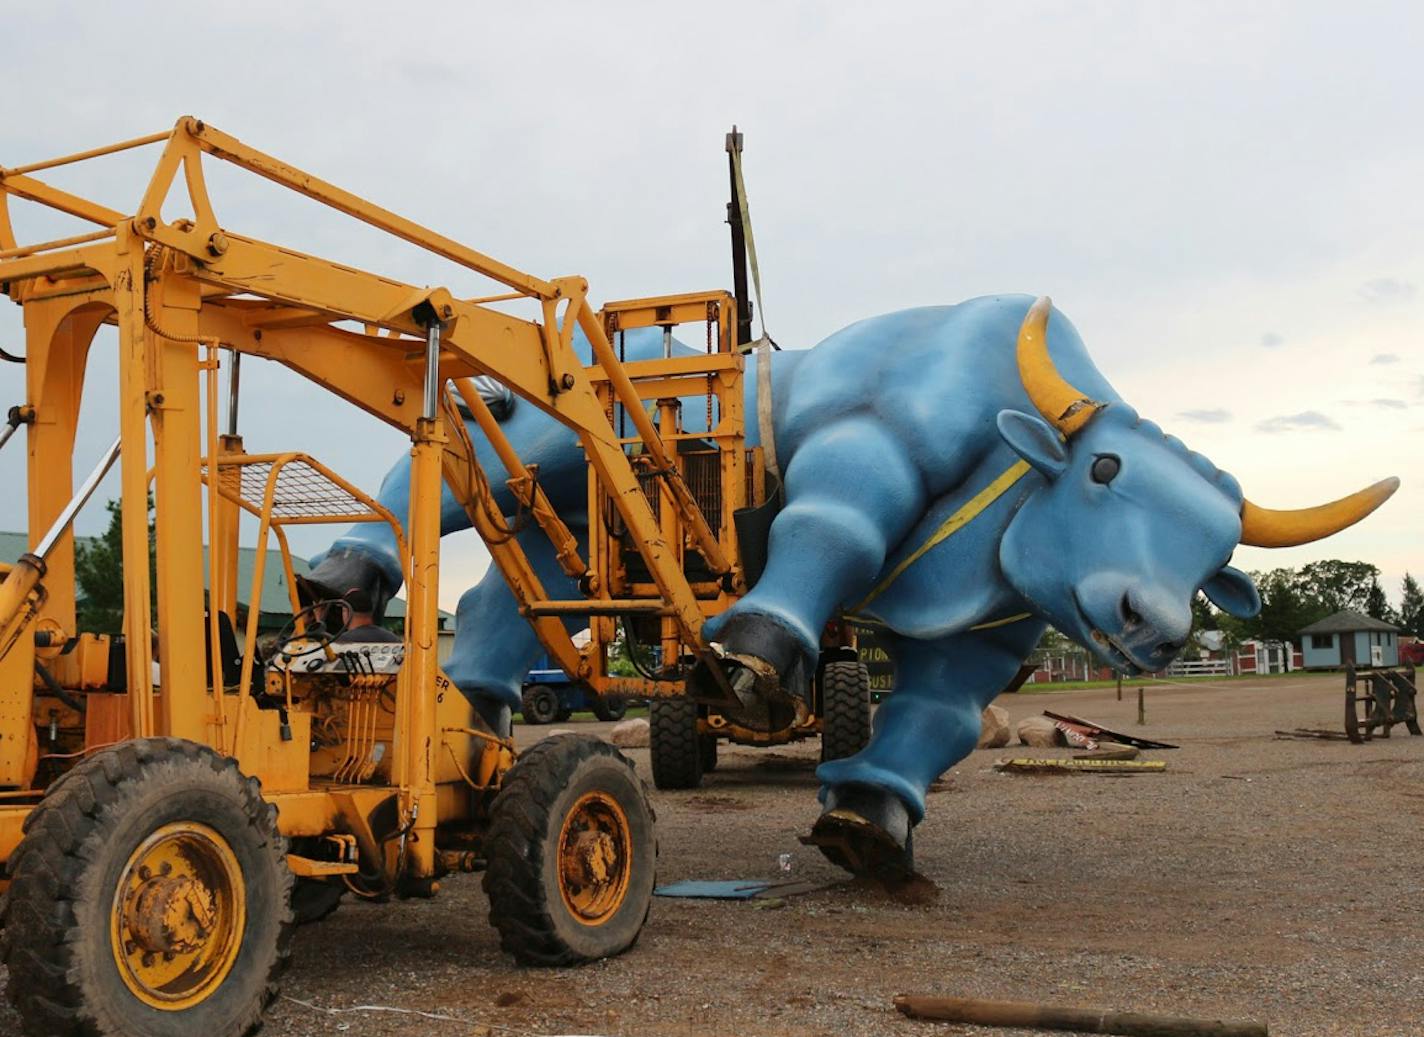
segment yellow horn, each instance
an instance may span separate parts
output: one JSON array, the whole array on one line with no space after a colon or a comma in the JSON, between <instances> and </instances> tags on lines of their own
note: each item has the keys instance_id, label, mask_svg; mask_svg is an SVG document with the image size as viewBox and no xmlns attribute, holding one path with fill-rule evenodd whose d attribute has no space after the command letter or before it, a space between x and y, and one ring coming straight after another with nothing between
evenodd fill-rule
<instances>
[{"instance_id":1,"label":"yellow horn","mask_svg":"<svg viewBox=\"0 0 1424 1037\"><path fill-rule=\"evenodd\" d=\"M1272 548L1297 546L1327 537L1358 522L1383 504L1399 487L1399 478L1391 477L1353 494L1330 503L1314 507L1294 510L1275 510L1260 508L1248 500L1243 503L1241 544Z\"/></svg>"},{"instance_id":2,"label":"yellow horn","mask_svg":"<svg viewBox=\"0 0 1424 1037\"><path fill-rule=\"evenodd\" d=\"M1021 381L1036 409L1067 438L1079 431L1105 404L1092 400L1065 380L1057 371L1048 352L1046 341L1046 325L1053 305L1048 297L1040 297L1031 306L1020 328L1017 346L1017 361Z\"/></svg>"}]
</instances>

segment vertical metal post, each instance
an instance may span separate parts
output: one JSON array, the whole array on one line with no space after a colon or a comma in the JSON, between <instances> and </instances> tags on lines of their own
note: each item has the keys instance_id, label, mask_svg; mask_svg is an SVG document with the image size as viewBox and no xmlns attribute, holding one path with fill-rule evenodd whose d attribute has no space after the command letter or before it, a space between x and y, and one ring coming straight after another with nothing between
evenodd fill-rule
<instances>
[{"instance_id":1,"label":"vertical metal post","mask_svg":"<svg viewBox=\"0 0 1424 1037\"><path fill-rule=\"evenodd\" d=\"M216 519L209 533L209 549L215 559L213 568L218 578L217 586L210 589L209 599L214 609L227 613L230 618L236 616L237 602L236 596L238 545L240 529L239 505L219 492L216 496ZM228 384L226 426L215 454L210 460L215 475L220 473L218 466L221 456L242 453L243 447L238 427L240 395L240 351L231 348L228 352L230 362Z\"/></svg>"},{"instance_id":2,"label":"vertical metal post","mask_svg":"<svg viewBox=\"0 0 1424 1037\"><path fill-rule=\"evenodd\" d=\"M205 439L206 459L206 509L208 540L207 557L207 577L208 595L206 600L209 673L209 689L213 698L214 736L211 743L221 749L225 744L225 706L220 629L218 614L224 576L222 568L223 558L218 541L220 523L218 500L218 408L219 350L214 342L206 344L204 368L205 412L202 424Z\"/></svg>"},{"instance_id":3,"label":"vertical metal post","mask_svg":"<svg viewBox=\"0 0 1424 1037\"><path fill-rule=\"evenodd\" d=\"M241 354L238 350L234 349L229 351L231 363L228 384L227 424L226 435L233 437L238 436L238 420L240 373L240 360Z\"/></svg>"},{"instance_id":4,"label":"vertical metal post","mask_svg":"<svg viewBox=\"0 0 1424 1037\"><path fill-rule=\"evenodd\" d=\"M734 157L742 151L743 137L734 124L731 132L726 135L726 150L728 154L730 190L731 199L727 209L727 220L731 234L733 282L737 313L735 346L751 341L752 314L748 286L747 259L744 229L741 214L742 207Z\"/></svg>"},{"instance_id":5,"label":"vertical metal post","mask_svg":"<svg viewBox=\"0 0 1424 1037\"><path fill-rule=\"evenodd\" d=\"M434 755L440 744L436 723L436 700L439 677L437 650L438 636L439 542L441 529L442 455L446 439L440 405L442 386L439 367L443 323L432 315L428 321L422 414L413 437L409 514L410 552L405 664L402 669L406 706L405 738L402 753L404 786L407 791L405 823L411 827L406 847L408 893L428 894L434 891L429 881L435 874L435 833L437 806L434 778Z\"/></svg>"},{"instance_id":6,"label":"vertical metal post","mask_svg":"<svg viewBox=\"0 0 1424 1037\"><path fill-rule=\"evenodd\" d=\"M158 726L155 733L202 742L211 734L211 703L206 682L206 638L202 581L204 520L200 474L202 399L199 390L199 357L191 339L197 335L201 295L197 281L165 268L147 288L153 320L171 339L150 331L149 422L153 441L155 553L157 581L157 624L161 693L157 702Z\"/></svg>"},{"instance_id":7,"label":"vertical metal post","mask_svg":"<svg viewBox=\"0 0 1424 1037\"><path fill-rule=\"evenodd\" d=\"M137 739L154 735L153 699L148 510L148 436L146 371L148 356L143 294L145 286L144 243L127 225L121 225L116 236L119 274L114 292L119 325L119 394L120 400L122 549L124 562L124 622L127 692L130 709L130 734Z\"/></svg>"},{"instance_id":8,"label":"vertical metal post","mask_svg":"<svg viewBox=\"0 0 1424 1037\"><path fill-rule=\"evenodd\" d=\"M444 324L437 319L432 319L427 326L427 340L425 358L425 372L422 417L426 420L434 420L438 412L441 381L439 375L439 354Z\"/></svg>"},{"instance_id":9,"label":"vertical metal post","mask_svg":"<svg viewBox=\"0 0 1424 1037\"><path fill-rule=\"evenodd\" d=\"M678 510L671 499L663 480L658 480L652 487L658 495L658 516L661 535L681 567L685 565L685 535ZM662 398L657 401L659 416L659 430L663 439L664 447L671 464L681 466L682 462L677 453L677 438L681 401L675 398ZM676 659L679 655L680 631L674 617L663 617L660 623L660 642L664 660Z\"/></svg>"}]
</instances>

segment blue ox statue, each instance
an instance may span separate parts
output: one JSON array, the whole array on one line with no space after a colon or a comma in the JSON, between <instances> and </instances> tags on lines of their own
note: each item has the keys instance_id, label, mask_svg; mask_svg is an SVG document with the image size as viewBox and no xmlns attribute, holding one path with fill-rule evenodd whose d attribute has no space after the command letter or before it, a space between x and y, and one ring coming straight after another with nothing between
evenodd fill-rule
<instances>
[{"instance_id":1,"label":"blue ox statue","mask_svg":"<svg viewBox=\"0 0 1424 1037\"><path fill-rule=\"evenodd\" d=\"M924 816L926 787L976 746L983 707L1013 678L1049 623L1124 674L1161 670L1184 648L1197 591L1233 616L1250 617L1261 605L1251 578L1228 564L1236 545L1289 546L1325 537L1360 520L1389 497L1399 483L1391 478L1335 503L1296 511L1271 511L1247 502L1237 481L1127 406L1091 363L1076 329L1043 298L997 296L875 317L850 326L809 350L774 354L773 432L785 476L785 504L771 526L766 570L745 598L705 625L738 687L782 707L804 693L825 623L842 611L883 626L895 669L895 693L877 710L870 744L857 755L820 765L822 812L812 836L832 860L851 869L895 876L911 866L910 831ZM460 602L448 674L496 726L519 704L520 681L542 650L494 567ZM512 402L501 421L524 461L540 464L540 483L577 535L586 529L586 471L575 437L534 408ZM401 583L394 543L382 526L364 525L338 540L311 574L318 586L336 593L362 585L383 604ZM522 540L550 595L577 596L537 529ZM407 461L389 473L379 494L384 505L403 515L408 493ZM662 338L653 330L626 336L629 360L659 355ZM755 370L747 371L748 444L757 443ZM468 527L465 511L446 493L445 532ZM481 462L498 470L498 461L475 431Z\"/></svg>"}]
</instances>

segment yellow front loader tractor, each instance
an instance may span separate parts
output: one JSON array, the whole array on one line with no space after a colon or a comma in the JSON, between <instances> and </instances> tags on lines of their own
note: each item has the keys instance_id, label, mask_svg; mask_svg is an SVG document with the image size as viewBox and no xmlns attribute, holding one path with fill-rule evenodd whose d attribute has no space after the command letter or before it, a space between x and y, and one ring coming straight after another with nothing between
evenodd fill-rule
<instances>
[{"instance_id":1,"label":"yellow front loader tractor","mask_svg":"<svg viewBox=\"0 0 1424 1037\"><path fill-rule=\"evenodd\" d=\"M258 1027L288 958L294 922L330 911L339 897L433 896L446 872L480 870L502 946L522 963L566 965L617 954L634 944L649 909L656 855L653 811L633 766L611 746L574 735L549 738L524 751L483 722L437 665L441 486L458 498L552 657L596 694L683 698L680 682L610 677L606 661L616 616L654 621L672 658L713 661L700 626L746 590L731 514L758 499L759 452L744 443L741 340L734 298L724 291L645 300L595 312L581 277L536 278L393 214L188 117L171 131L0 172L0 289L25 310L25 394L9 425L25 428L30 551L4 573L0 594L0 860L5 864L4 949L11 995L30 1034L234 1037ZM268 358L409 436L412 464L408 515L398 517L312 457L299 453L247 453L235 422L242 355ZM494 283L480 298L420 286L255 239L218 222L203 173L215 160L259 176ZM322 522L387 522L399 543L408 604L402 640L363 636L344 601L292 602L293 622L274 638L259 637L257 604L270 546L294 589L289 527ZM488 375L571 430L587 454L589 512L616 516L631 552L601 539L586 559L471 383ZM124 574L123 633L112 637L77 629L73 520L113 464L119 466ZM495 449L507 484L551 541L583 597L551 601L495 504L459 409L463 405ZM146 146L160 153L138 208L121 212L52 186L45 170ZM707 396L721 516L709 524L675 456L676 432L648 403L685 394ZM119 426L112 446L76 488L74 445L87 358L95 345L118 350L118 384L87 387L118 394ZM622 364L610 342L610 328L706 322L706 355ZM47 207L94 228L44 243L18 242L10 216L15 203ZM251 586L238 587L238 530L255 528L258 551ZM587 615L593 637L577 647L563 620ZM571 345L576 326L592 345L594 364L586 367ZM615 402L635 427L625 436L612 423Z\"/></svg>"}]
</instances>

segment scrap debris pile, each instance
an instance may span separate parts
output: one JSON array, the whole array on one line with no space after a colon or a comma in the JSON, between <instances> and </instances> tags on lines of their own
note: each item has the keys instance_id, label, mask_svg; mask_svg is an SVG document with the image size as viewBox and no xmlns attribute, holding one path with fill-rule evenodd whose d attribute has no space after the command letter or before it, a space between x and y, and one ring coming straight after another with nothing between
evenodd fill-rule
<instances>
[{"instance_id":1,"label":"scrap debris pile","mask_svg":"<svg viewBox=\"0 0 1424 1037\"><path fill-rule=\"evenodd\" d=\"M1046 757L1042 756L1002 757L995 762L995 769L1009 773L1086 773L1127 774L1160 773L1166 769L1166 761L1138 759L1143 751L1174 749L1176 745L1127 734L1075 716L1045 710L1042 715L1026 718L1017 725L1016 733L1021 744L1034 748L1070 748L1078 751L1068 757ZM1008 744L1008 714L1001 707L991 706L985 710L984 736L980 747L999 748Z\"/></svg>"}]
</instances>

